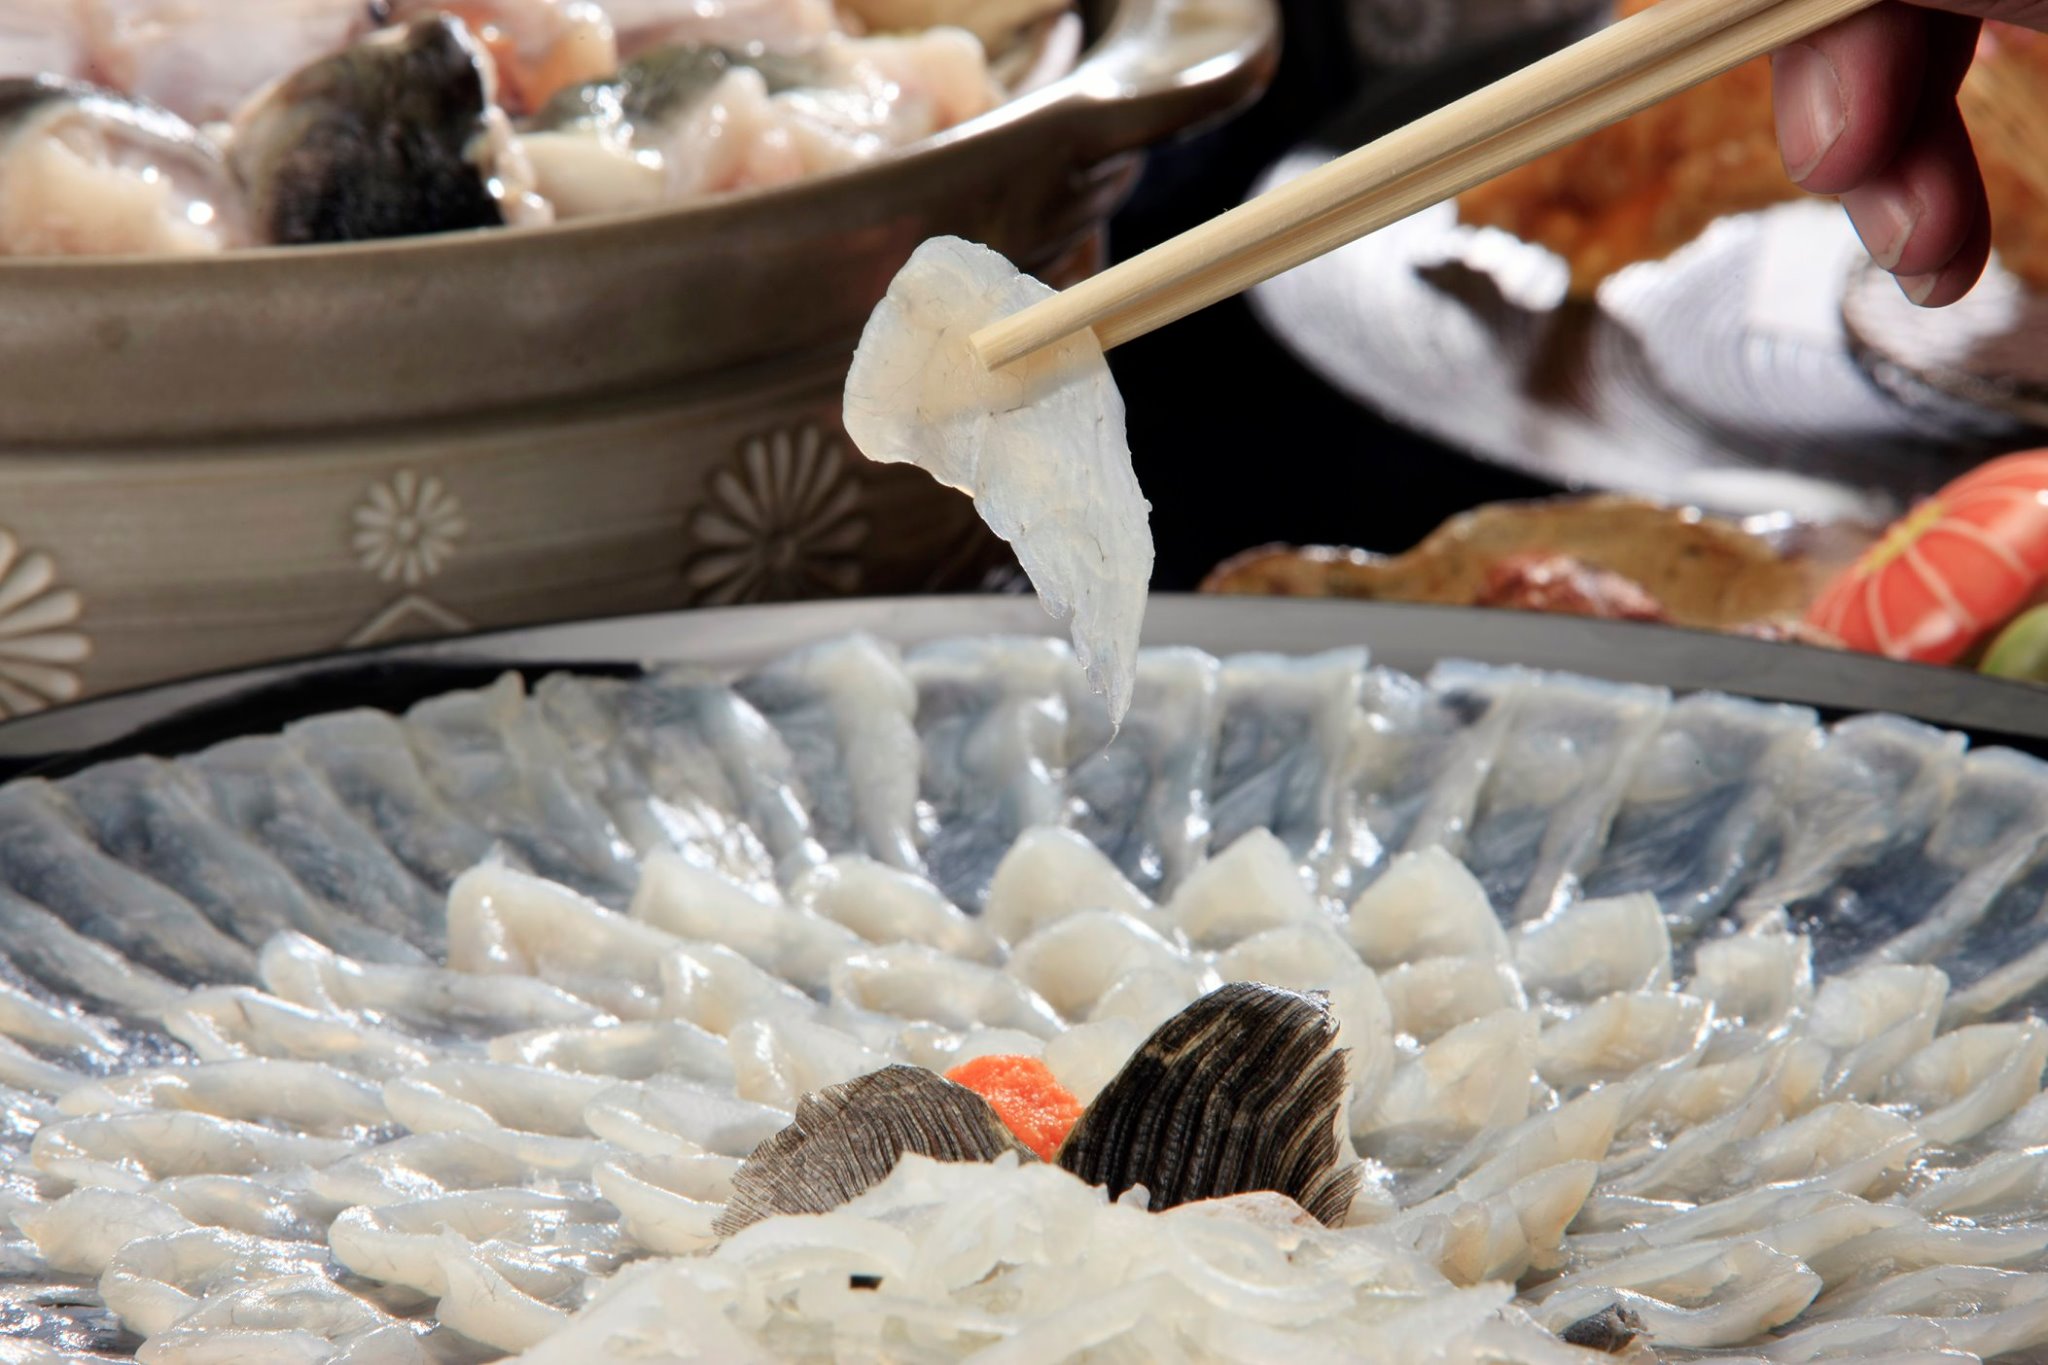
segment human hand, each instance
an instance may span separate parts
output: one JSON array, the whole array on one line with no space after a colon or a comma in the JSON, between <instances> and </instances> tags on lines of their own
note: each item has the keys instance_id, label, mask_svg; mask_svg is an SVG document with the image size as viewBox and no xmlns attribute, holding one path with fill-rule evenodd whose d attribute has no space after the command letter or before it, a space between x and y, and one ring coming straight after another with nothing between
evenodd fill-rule
<instances>
[{"instance_id":1,"label":"human hand","mask_svg":"<svg viewBox=\"0 0 2048 1365\"><path fill-rule=\"evenodd\" d=\"M1896 276L1907 298L1926 307L1946 306L1966 294L1982 274L1991 244L1984 183L1955 97L1972 59L1984 18L2048 30L2048 0L1937 0L1926 5L1889 0L1775 54L1773 65L1777 131L1787 171L1803 188L1818 194L1839 196L1873 260Z\"/></svg>"}]
</instances>

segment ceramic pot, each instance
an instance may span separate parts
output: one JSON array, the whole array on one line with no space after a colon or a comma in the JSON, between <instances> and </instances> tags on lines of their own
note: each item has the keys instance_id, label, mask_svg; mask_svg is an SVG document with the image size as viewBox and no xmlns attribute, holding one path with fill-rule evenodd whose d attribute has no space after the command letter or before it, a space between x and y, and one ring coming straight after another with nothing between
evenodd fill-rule
<instances>
[{"instance_id":1,"label":"ceramic pot","mask_svg":"<svg viewBox=\"0 0 2048 1365\"><path fill-rule=\"evenodd\" d=\"M1144 147L1237 110L1264 88L1278 47L1275 0L1099 0L1087 7L1093 43L1070 76L891 160L778 189L637 215L351 246L250 251L200 258L0 263L0 717L173 676L404 638L679 606L970 587L998 555L964 499L905 467L871 465L851 450L837 421L845 367L867 314L918 242L944 232L985 242L1057 284L1098 268L1104 222L1130 191Z\"/></svg>"}]
</instances>

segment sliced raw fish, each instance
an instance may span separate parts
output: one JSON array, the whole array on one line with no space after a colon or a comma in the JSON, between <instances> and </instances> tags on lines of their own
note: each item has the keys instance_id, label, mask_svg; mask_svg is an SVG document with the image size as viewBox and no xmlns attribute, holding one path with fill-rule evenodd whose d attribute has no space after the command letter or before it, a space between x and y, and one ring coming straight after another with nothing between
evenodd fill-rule
<instances>
[{"instance_id":1,"label":"sliced raw fish","mask_svg":"<svg viewBox=\"0 0 2048 1365\"><path fill-rule=\"evenodd\" d=\"M330 1233L336 1259L356 1275L438 1296L448 1290L439 1257L449 1233L470 1246L525 1293L546 1300L562 1299L578 1290L590 1276L610 1273L631 1251L603 1202L534 1190L478 1189L343 1213ZM514 1249L547 1253L533 1256L501 1255Z\"/></svg>"},{"instance_id":2,"label":"sliced raw fish","mask_svg":"<svg viewBox=\"0 0 2048 1365\"><path fill-rule=\"evenodd\" d=\"M635 873L633 852L601 807L572 781L564 749L530 714L522 681L509 673L488 689L451 693L419 703L406 714L407 729L425 776L450 803L480 821L488 833L516 849L521 861L540 873L608 903L622 904L631 891Z\"/></svg>"},{"instance_id":3,"label":"sliced raw fish","mask_svg":"<svg viewBox=\"0 0 2048 1365\"><path fill-rule=\"evenodd\" d=\"M903 944L861 951L835 966L831 979L833 996L857 1007L912 1020L926 1020L958 1031L980 1026L1014 1029L1043 1039L1055 1036L1063 1026L1056 1011L1038 994L998 969L961 961L920 945Z\"/></svg>"},{"instance_id":4,"label":"sliced raw fish","mask_svg":"<svg viewBox=\"0 0 2048 1365\"><path fill-rule=\"evenodd\" d=\"M731 1157L744 1157L790 1122L791 1112L739 1098L732 1093L672 1080L624 1083L605 1090L586 1108L585 1118L594 1133L631 1152L655 1155L679 1155L704 1152Z\"/></svg>"},{"instance_id":5,"label":"sliced raw fish","mask_svg":"<svg viewBox=\"0 0 2048 1365\"><path fill-rule=\"evenodd\" d=\"M319 1136L354 1136L386 1124L390 1117L377 1086L335 1068L315 1063L270 1059L250 1059L139 1071L77 1087L59 1099L59 1111L71 1116L133 1112L183 1110L235 1120L266 1123Z\"/></svg>"},{"instance_id":6,"label":"sliced raw fish","mask_svg":"<svg viewBox=\"0 0 2048 1365\"><path fill-rule=\"evenodd\" d=\"M1514 940L1514 964L1531 995L1552 995L1567 1001L1588 1001L1619 991L1661 990L1672 981L1671 945L1667 926L1653 897L1644 894L1599 901L1581 901L1520 929Z\"/></svg>"},{"instance_id":7,"label":"sliced raw fish","mask_svg":"<svg viewBox=\"0 0 2048 1365\"><path fill-rule=\"evenodd\" d=\"M1357 802L1361 821L1387 855L1439 846L1457 852L1482 784L1513 721L1513 700L1463 692L1443 693L1406 674L1372 668L1361 681L1361 696L1365 722L1359 732L1360 751ZM1377 866L1360 869L1361 877L1376 874Z\"/></svg>"},{"instance_id":8,"label":"sliced raw fish","mask_svg":"<svg viewBox=\"0 0 2048 1365\"><path fill-rule=\"evenodd\" d=\"M299 932L347 954L373 961L421 961L423 956L410 943L313 899L284 866L216 817L203 785L186 769L151 759L128 759L97 766L58 785L87 830L105 852L180 894L236 938L256 948L279 932Z\"/></svg>"},{"instance_id":9,"label":"sliced raw fish","mask_svg":"<svg viewBox=\"0 0 2048 1365\"><path fill-rule=\"evenodd\" d=\"M79 932L109 945L144 967L176 982L249 980L254 974L254 950L224 933L182 897L105 856L64 813L61 800L47 784L23 780L0 788L0 885L56 914Z\"/></svg>"},{"instance_id":10,"label":"sliced raw fish","mask_svg":"<svg viewBox=\"0 0 2048 1365\"><path fill-rule=\"evenodd\" d=\"M1433 847L1397 856L1351 906L1343 929L1349 942L1365 962L1378 969L1445 956L1506 960L1511 946L1484 888L1466 867L1442 847Z\"/></svg>"},{"instance_id":11,"label":"sliced raw fish","mask_svg":"<svg viewBox=\"0 0 2048 1365\"><path fill-rule=\"evenodd\" d=\"M1063 763L1069 719L1061 679L1073 658L1054 641L1036 639L949 643L917 649L906 663L918 690L917 726L924 753L921 792L932 822L924 857L933 881L957 904L973 912L981 909L999 863L1025 829L1061 823Z\"/></svg>"},{"instance_id":12,"label":"sliced raw fish","mask_svg":"<svg viewBox=\"0 0 2048 1365\"><path fill-rule=\"evenodd\" d=\"M1426 1045L1454 1027L1498 1010L1527 1008L1527 1000L1515 971L1503 961L1482 957L1435 957L1404 963L1378 976L1389 1007L1392 1029Z\"/></svg>"},{"instance_id":13,"label":"sliced raw fish","mask_svg":"<svg viewBox=\"0 0 2048 1365\"><path fill-rule=\"evenodd\" d=\"M432 1064L385 1083L382 1094L394 1117L416 1134L498 1127L556 1137L586 1137L592 1135L582 1116L585 1106L614 1083L611 1078L505 1063L445 1061Z\"/></svg>"},{"instance_id":14,"label":"sliced raw fish","mask_svg":"<svg viewBox=\"0 0 2048 1365\"><path fill-rule=\"evenodd\" d=\"M354 1020L339 1012L314 1009L245 986L195 991L180 1007L165 1011L164 1028L201 1060L216 1061L269 1057L329 1063L369 1077L398 1074L427 1062L429 1054L414 1040L398 1032Z\"/></svg>"},{"instance_id":15,"label":"sliced raw fish","mask_svg":"<svg viewBox=\"0 0 2048 1365\"><path fill-rule=\"evenodd\" d=\"M1199 860L1210 838L1208 793L1222 708L1221 667L1214 658L1191 649L1141 650L1137 663L1138 683L1131 708L1117 732L1106 724L1088 725L1091 718L1107 719L1098 704L1077 706L1070 701L1072 756L1065 779L1071 827L1110 857L1133 884L1150 896L1170 893Z\"/></svg>"},{"instance_id":16,"label":"sliced raw fish","mask_svg":"<svg viewBox=\"0 0 2048 1365\"><path fill-rule=\"evenodd\" d=\"M1023 831L1005 852L989 884L980 922L1006 944L1017 944L1056 920L1090 909L1113 910L1162 928L1165 923L1149 900L1131 884L1101 850L1073 830L1043 824Z\"/></svg>"},{"instance_id":17,"label":"sliced raw fish","mask_svg":"<svg viewBox=\"0 0 2048 1365\"><path fill-rule=\"evenodd\" d=\"M649 1021L553 1027L503 1035L491 1041L488 1054L493 1060L631 1080L673 1076L713 1083L731 1083L735 1064L723 1038L681 1018Z\"/></svg>"},{"instance_id":18,"label":"sliced raw fish","mask_svg":"<svg viewBox=\"0 0 2048 1365\"><path fill-rule=\"evenodd\" d=\"M1071 617L1076 657L1118 724L1129 709L1153 552L1148 505L1133 473L1121 398L1092 332L1084 331L993 372L969 344L974 330L1051 295L1051 288L1021 273L995 251L957 238L940 237L919 245L867 322L848 377L842 416L847 433L870 461L917 464L941 483L974 496L978 514L1013 547L1049 613Z\"/></svg>"},{"instance_id":19,"label":"sliced raw fish","mask_svg":"<svg viewBox=\"0 0 2048 1365\"><path fill-rule=\"evenodd\" d=\"M319 1271L292 1272L236 1288L217 1288L149 1341L150 1358L161 1365L198 1365L226 1353L244 1353L244 1359L346 1363L375 1361L401 1365L429 1365L432 1340L449 1336L391 1315Z\"/></svg>"},{"instance_id":20,"label":"sliced raw fish","mask_svg":"<svg viewBox=\"0 0 2048 1365\"><path fill-rule=\"evenodd\" d=\"M817 839L829 854L859 853L903 870L921 870L916 831L918 783L915 689L896 650L868 637L858 636L805 649L737 683L738 693L769 721L787 747L808 802L808 811Z\"/></svg>"},{"instance_id":21,"label":"sliced raw fish","mask_svg":"<svg viewBox=\"0 0 2048 1365\"><path fill-rule=\"evenodd\" d=\"M2048 764L2009 751L1992 749L1967 754L1951 798L1921 843L1891 843L1879 859L1845 870L1824 893L1787 907L1794 922L1819 921L1825 931L1817 936L1817 965L1823 972L1862 959L1908 962L1934 961L1959 944L1991 908L1998 895L2048 839Z\"/></svg>"},{"instance_id":22,"label":"sliced raw fish","mask_svg":"<svg viewBox=\"0 0 2048 1365\"><path fill-rule=\"evenodd\" d=\"M41 1170L81 1185L133 1190L170 1176L207 1174L248 1175L329 1163L351 1154L351 1141L279 1132L259 1125L194 1112L178 1111L115 1114L64 1120L42 1127L30 1148L33 1162Z\"/></svg>"},{"instance_id":23,"label":"sliced raw fish","mask_svg":"<svg viewBox=\"0 0 2048 1365\"><path fill-rule=\"evenodd\" d=\"M113 1257L99 1284L109 1306L146 1336L167 1332L206 1300L280 1279L321 1274L327 1261L326 1249L318 1243L277 1242L215 1228L195 1227L130 1242Z\"/></svg>"},{"instance_id":24,"label":"sliced raw fish","mask_svg":"<svg viewBox=\"0 0 2048 1365\"><path fill-rule=\"evenodd\" d=\"M728 686L678 670L629 683L592 687L592 696L612 708L618 734L648 778L651 789L665 799L702 802L756 833L784 882L824 859L799 795L799 780L791 754L764 717Z\"/></svg>"},{"instance_id":25,"label":"sliced raw fish","mask_svg":"<svg viewBox=\"0 0 2048 1365\"><path fill-rule=\"evenodd\" d=\"M655 1014L662 989L663 958L686 943L656 926L609 911L570 890L510 869L482 866L463 876L449 893L450 969L480 976L537 977L621 1018L644 1018Z\"/></svg>"},{"instance_id":26,"label":"sliced raw fish","mask_svg":"<svg viewBox=\"0 0 2048 1365\"><path fill-rule=\"evenodd\" d=\"M1050 923L1014 946L1004 969L1040 996L1067 1020L1083 1020L1111 988L1133 973L1146 970L1185 975L1194 984L1202 970L1192 957L1138 918L1113 910L1086 910ZM1294 988L1292 982L1267 982ZM1267 981L1264 977L1235 978Z\"/></svg>"},{"instance_id":27,"label":"sliced raw fish","mask_svg":"<svg viewBox=\"0 0 2048 1365\"><path fill-rule=\"evenodd\" d=\"M5 889L0 889L0 953L11 968L43 989L61 997L74 998L129 1019L150 1019L182 998L184 991L161 975L121 955L97 937L83 934L48 910Z\"/></svg>"},{"instance_id":28,"label":"sliced raw fish","mask_svg":"<svg viewBox=\"0 0 2048 1365\"><path fill-rule=\"evenodd\" d=\"M1775 1031L1806 1010L1812 1000L1814 984L1810 941L1800 935L1784 934L1732 935L1701 943L1693 957L1693 974L1686 986L1687 992L1713 1003L1718 1015L1760 1031Z\"/></svg>"},{"instance_id":29,"label":"sliced raw fish","mask_svg":"<svg viewBox=\"0 0 2048 1365\"><path fill-rule=\"evenodd\" d=\"M1835 726L1824 745L1807 755L1772 814L1766 845L1768 872L1747 889L1738 912L1751 920L1825 891L1843 869L1873 864L1890 851L1918 846L1946 806L1963 767L1964 738L1893 716L1854 717ZM1809 916L1806 927L1822 929L1815 942L1816 956L1826 958L1828 933Z\"/></svg>"},{"instance_id":30,"label":"sliced raw fish","mask_svg":"<svg viewBox=\"0 0 2048 1365\"><path fill-rule=\"evenodd\" d=\"M1202 948L1219 949L1268 930L1297 925L1333 925L1334 918L1312 892L1303 870L1277 836L1262 828L1255 828L1209 859L1185 881L1165 908L1164 919L1191 943Z\"/></svg>"},{"instance_id":31,"label":"sliced raw fish","mask_svg":"<svg viewBox=\"0 0 2048 1365\"><path fill-rule=\"evenodd\" d=\"M918 942L976 961L993 961L1001 950L987 922L964 914L922 877L861 857L841 857L810 871L791 890L791 902L801 909L842 925L870 943Z\"/></svg>"},{"instance_id":32,"label":"sliced raw fish","mask_svg":"<svg viewBox=\"0 0 2048 1365\"><path fill-rule=\"evenodd\" d=\"M376 711L358 710L320 716L286 727L286 738L304 760L324 777L342 803L432 892L443 894L459 875L493 856L503 857L487 833L449 806L426 781L410 748L402 723Z\"/></svg>"},{"instance_id":33,"label":"sliced raw fish","mask_svg":"<svg viewBox=\"0 0 2048 1365\"><path fill-rule=\"evenodd\" d=\"M1829 923L1828 949L1843 955L1852 943L1875 940L1888 927L1895 930L1871 954L1883 962L1937 962L1963 945L2004 891L2048 844L2048 763L2002 749L1979 749L1965 758L1955 796L1917 851L1902 853L1843 878L1846 894L1832 890L1823 900L1829 914L1844 917Z\"/></svg>"},{"instance_id":34,"label":"sliced raw fish","mask_svg":"<svg viewBox=\"0 0 2048 1365\"><path fill-rule=\"evenodd\" d=\"M752 893L669 854L649 858L629 913L637 921L653 925L681 939L723 944L803 989L822 993L833 967L866 945L859 935L832 919Z\"/></svg>"},{"instance_id":35,"label":"sliced raw fish","mask_svg":"<svg viewBox=\"0 0 2048 1365\"><path fill-rule=\"evenodd\" d=\"M1351 802L1360 753L1358 734L1366 722L1360 708L1365 651L1343 650L1307 659L1249 654L1224 661L1220 681L1220 717L1209 781L1211 840L1216 849L1229 847L1248 831L1262 828L1281 838L1296 860L1314 869L1325 894L1346 895L1353 883L1355 864L1372 861L1377 847L1356 845L1357 818Z\"/></svg>"},{"instance_id":36,"label":"sliced raw fish","mask_svg":"<svg viewBox=\"0 0 2048 1365\"><path fill-rule=\"evenodd\" d=\"M1769 705L1713 694L1696 694L1676 700L1632 774L1599 855L1584 877L1584 894L1597 898L1644 890L1655 895L1675 926L1702 926L1727 907L1756 872L1766 813L1799 762L1825 739L1815 714L1803 708Z\"/></svg>"},{"instance_id":37,"label":"sliced raw fish","mask_svg":"<svg viewBox=\"0 0 2048 1365\"><path fill-rule=\"evenodd\" d=\"M332 787L290 746L274 737L230 740L183 763L207 784L213 810L288 869L307 891L376 928L404 938L432 956L445 950L445 905L337 797Z\"/></svg>"},{"instance_id":38,"label":"sliced raw fish","mask_svg":"<svg viewBox=\"0 0 2048 1365\"><path fill-rule=\"evenodd\" d=\"M1498 749L1475 806L1460 854L1496 904L1513 920L1537 919L1576 895L1579 878L1595 856L1637 763L1662 723L1670 698L1660 690L1531 673L1445 664L1432 671L1431 687L1453 697L1513 698L1516 731Z\"/></svg>"},{"instance_id":39,"label":"sliced raw fish","mask_svg":"<svg viewBox=\"0 0 2048 1365\"><path fill-rule=\"evenodd\" d=\"M533 694L551 727L564 738L587 783L599 794L620 831L643 857L658 851L673 851L741 882L766 887L775 885L774 863L759 837L743 820L724 774L698 754L662 754L658 770L622 733L618 681L556 674L540 681ZM677 771L686 758L694 759L688 771Z\"/></svg>"}]
</instances>

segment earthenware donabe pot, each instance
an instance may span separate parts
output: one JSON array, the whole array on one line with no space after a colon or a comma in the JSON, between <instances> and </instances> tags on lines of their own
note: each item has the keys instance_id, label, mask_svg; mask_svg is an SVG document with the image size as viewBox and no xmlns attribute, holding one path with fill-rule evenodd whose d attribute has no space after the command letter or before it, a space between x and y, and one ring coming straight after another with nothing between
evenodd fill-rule
<instances>
[{"instance_id":1,"label":"earthenware donabe pot","mask_svg":"<svg viewBox=\"0 0 2048 1365\"><path fill-rule=\"evenodd\" d=\"M985 242L1057 284L1098 266L1103 222L1132 186L1142 148L1242 107L1270 77L1279 34L1275 0L1094 0L1089 51L1070 76L893 160L779 189L632 216L341 247L251 251L198 259L0 262L0 717L111 689L269 658L480 628L709 603L917 591L971 584L995 549L964 500L911 469L870 465L850 450L837 421L845 365L866 316L918 241L945 232Z\"/></svg>"}]
</instances>

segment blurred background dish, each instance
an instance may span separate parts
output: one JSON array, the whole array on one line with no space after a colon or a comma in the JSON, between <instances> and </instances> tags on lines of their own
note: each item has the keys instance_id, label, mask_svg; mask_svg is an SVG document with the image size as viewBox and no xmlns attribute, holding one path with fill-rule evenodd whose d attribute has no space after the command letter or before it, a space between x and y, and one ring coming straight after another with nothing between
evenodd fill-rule
<instances>
[{"instance_id":1,"label":"blurred background dish","mask_svg":"<svg viewBox=\"0 0 2048 1365\"><path fill-rule=\"evenodd\" d=\"M1743 516L1770 512L1880 526L1974 462L2025 443L2025 411L1986 403L1958 386L1872 384L1870 335L1853 344L1843 325L1844 294L1863 254L1838 207L1802 197L1781 170L1772 131L1767 68L1755 63L1427 213L1277 279L1254 292L1253 311L1293 357L1351 402L1437 443L1554 488L1609 488ZM2043 276L2040 181L2047 172L2039 139L2012 135L2042 88L2040 46L2003 29L1981 59L1964 101L1988 167L2007 279ZM1254 192L1274 186L1413 116L1412 106L1372 91L1260 177ZM1429 101L1438 104L1498 74L1483 60L1438 73ZM2008 343L2013 357L2031 353L2022 335ZM1525 42L1514 65L1541 54Z\"/></svg>"},{"instance_id":2,"label":"blurred background dish","mask_svg":"<svg viewBox=\"0 0 2048 1365\"><path fill-rule=\"evenodd\" d=\"M1094 0L1088 49L1070 75L905 154L775 189L549 227L175 258L0 261L0 366L7 392L0 409L0 708L9 712L179 674L424 634L703 603L970 587L1000 555L964 499L915 473L860 461L839 432L840 389L854 339L889 280L919 240L947 232L987 242L1050 280L1073 280L1101 261L1105 221L1133 186L1142 148L1241 107L1270 78L1277 34L1273 0Z\"/></svg>"},{"instance_id":3,"label":"blurred background dish","mask_svg":"<svg viewBox=\"0 0 2048 1365\"><path fill-rule=\"evenodd\" d=\"M1795 525L1746 527L1686 509L1667 508L1646 500L1609 495L1486 505L1453 518L1411 549L1393 556L1339 548L1271 546L1247 552L1219 566L1202 585L1205 592L1228 595L1313 596L1451 606L1515 606L1575 615L1658 621L1695 628L1769 634L1799 621L1826 582L1864 547L1862 539Z\"/></svg>"},{"instance_id":4,"label":"blurred background dish","mask_svg":"<svg viewBox=\"0 0 2048 1365\"><path fill-rule=\"evenodd\" d=\"M1690 508L1613 495L1483 505L1452 518L1411 549L1396 556L1330 546L1270 545L1238 554L1213 569L1201 586L1209 594L1333 598L1483 608L1666 624L1971 669L2012 680L2048 685L2048 450L1996 458L1956 478L1880 534L1851 522L1811 523L1776 514L1735 522Z\"/></svg>"}]
</instances>

